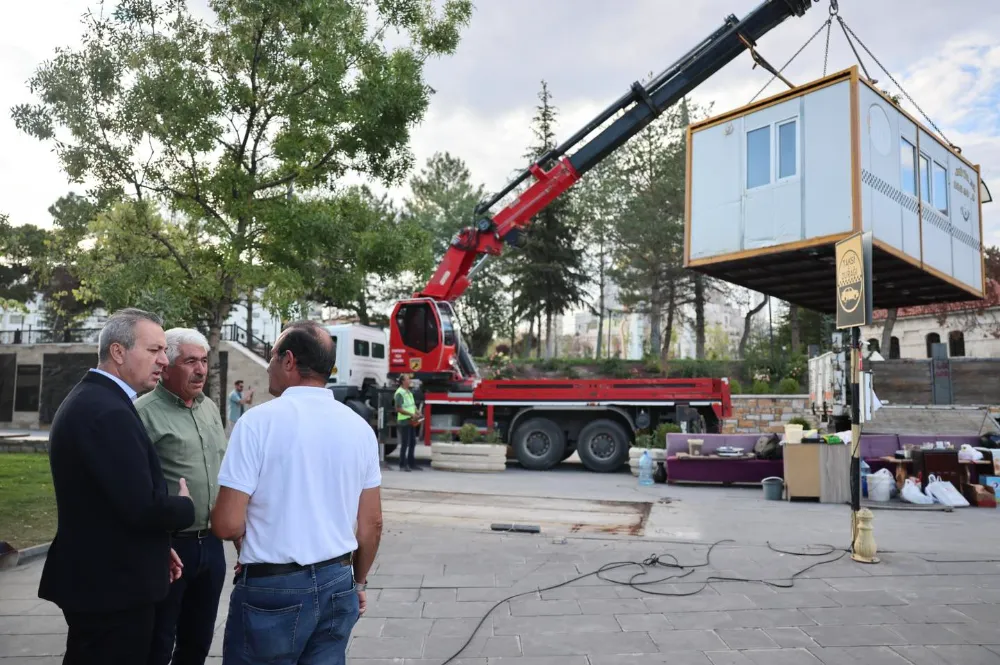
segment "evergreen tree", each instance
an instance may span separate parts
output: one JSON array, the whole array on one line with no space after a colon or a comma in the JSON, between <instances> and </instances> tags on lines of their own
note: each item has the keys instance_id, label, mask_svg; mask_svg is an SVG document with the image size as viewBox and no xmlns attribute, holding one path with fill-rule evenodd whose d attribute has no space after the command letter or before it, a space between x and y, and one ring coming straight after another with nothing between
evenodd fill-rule
<instances>
[{"instance_id":1,"label":"evergreen tree","mask_svg":"<svg viewBox=\"0 0 1000 665\"><path fill-rule=\"evenodd\" d=\"M553 331L554 318L583 301L585 288L589 280L584 265L583 253L580 249L580 232L573 211L572 194L567 192L551 203L533 219L528 231L528 242L513 269L513 286L518 295L515 307L524 317L544 324L545 358L555 355L555 341L559 331ZM555 130L557 108L551 104L551 96L547 84L542 80L542 87L532 124L532 129L535 139L525 156L534 162L557 145ZM540 164L546 171L553 166L552 162Z\"/></svg>"}]
</instances>

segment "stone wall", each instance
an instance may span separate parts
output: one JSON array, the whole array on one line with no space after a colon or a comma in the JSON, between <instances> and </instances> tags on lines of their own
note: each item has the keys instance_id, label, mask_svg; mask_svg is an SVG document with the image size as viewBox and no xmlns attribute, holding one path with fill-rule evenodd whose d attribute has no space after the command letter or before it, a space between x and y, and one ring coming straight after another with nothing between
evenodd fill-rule
<instances>
[{"instance_id":1,"label":"stone wall","mask_svg":"<svg viewBox=\"0 0 1000 665\"><path fill-rule=\"evenodd\" d=\"M808 404L808 395L733 395L732 400L733 413L732 418L723 421L723 432L729 434L768 432L782 433L786 423L794 417L803 417L815 426L819 420L811 414Z\"/></svg>"}]
</instances>

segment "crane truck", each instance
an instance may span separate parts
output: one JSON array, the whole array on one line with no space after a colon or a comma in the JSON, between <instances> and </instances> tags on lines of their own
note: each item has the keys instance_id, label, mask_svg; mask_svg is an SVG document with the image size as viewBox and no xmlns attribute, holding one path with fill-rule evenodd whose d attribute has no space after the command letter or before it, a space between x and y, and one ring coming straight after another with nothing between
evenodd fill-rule
<instances>
[{"instance_id":1,"label":"crane truck","mask_svg":"<svg viewBox=\"0 0 1000 665\"><path fill-rule=\"evenodd\" d=\"M585 468L597 472L613 472L624 466L636 432L668 421L690 431L719 431L722 420L731 415L730 391L727 379L634 379L484 380L463 339L452 307L490 257L500 255L505 247L523 248L532 219L589 171L656 119L660 114L748 49L756 62L775 74L779 74L754 50L757 40L791 16L802 17L816 0L765 0L742 19L730 14L718 28L659 75L644 84L637 83L572 136L528 166L495 195L476 206L472 224L456 235L436 270L421 291L395 304L389 321L389 381L408 373L418 379L418 400L424 411L422 438L427 446L437 434L454 434L463 424L472 423L482 432L494 430L509 444L523 468L542 470L560 463L576 452ZM393 429L392 386L379 389L371 410L379 410L382 430ZM522 193L493 215L489 210L532 178Z\"/></svg>"}]
</instances>

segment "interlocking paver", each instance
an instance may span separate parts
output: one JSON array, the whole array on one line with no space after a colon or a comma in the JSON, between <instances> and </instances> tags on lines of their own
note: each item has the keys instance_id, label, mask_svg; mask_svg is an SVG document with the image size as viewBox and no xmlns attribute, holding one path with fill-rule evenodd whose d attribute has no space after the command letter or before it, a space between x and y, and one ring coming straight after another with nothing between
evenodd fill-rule
<instances>
[{"instance_id":1,"label":"interlocking paver","mask_svg":"<svg viewBox=\"0 0 1000 665\"><path fill-rule=\"evenodd\" d=\"M685 578L632 587L591 577L549 590L542 590L612 561L641 560L653 553L672 553L684 564L704 562L708 547L621 537L569 538L564 545L545 535L502 534L424 524L411 527L396 524L384 537L376 571L370 578L369 610L353 630L348 662L363 665L437 665L471 641L452 665L867 665L1000 665L1000 575L987 567L980 576L968 573L972 564L930 563L917 556L886 553L880 566L863 566L846 559L815 568L790 589L745 582L706 582L711 575L765 577L777 582L814 561L776 553L763 546L728 545L714 550L711 565L687 570L657 568L646 577L659 579L691 571ZM0 575L0 665L59 663L65 642L65 624L59 608L36 598L40 561ZM209 664L219 665L230 587L227 580ZM608 574L622 583L640 570L631 566ZM498 601L523 592L517 599L497 605Z\"/></svg>"}]
</instances>

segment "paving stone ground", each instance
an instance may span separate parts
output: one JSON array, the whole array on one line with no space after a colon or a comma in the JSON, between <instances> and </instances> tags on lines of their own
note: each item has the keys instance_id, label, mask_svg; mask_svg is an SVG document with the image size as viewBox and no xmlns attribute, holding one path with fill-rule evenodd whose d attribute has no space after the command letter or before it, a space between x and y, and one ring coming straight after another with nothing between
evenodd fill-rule
<instances>
[{"instance_id":1,"label":"paving stone ground","mask_svg":"<svg viewBox=\"0 0 1000 665\"><path fill-rule=\"evenodd\" d=\"M877 517L902 529L907 520L918 548L883 550L879 565L856 564L846 556L800 574L791 589L729 579L763 579L779 585L807 566L840 557L815 546L806 550L796 525L807 526L818 507L781 504L786 538L773 546L813 554L808 557L776 552L755 539L752 526L732 529L731 542L716 546L707 565L708 544L623 536L495 533L467 524L409 522L406 514L389 514L378 561L370 579L369 610L353 631L348 662L364 665L441 665L473 635L471 643L453 665L847 665L1000 665L1000 555L991 543L998 516L982 513L978 526L971 520L961 541L937 539L928 525L945 517L913 514ZM41 562L37 561L0 574L0 665L47 665L61 662L66 626L57 608L36 598ZM592 577L570 582L575 577L618 562L641 561L655 554L665 563L679 563L684 568L652 567L637 582L661 581L637 589ZM220 663L222 634L229 591L226 586L210 663ZM644 571L639 565L624 565L605 574L621 582ZM614 486L633 482L628 475L602 481ZM496 603L514 594L524 594L510 602ZM727 505L721 502L715 508L721 516ZM387 484L398 482L387 473ZM560 588L538 591L564 582Z\"/></svg>"}]
</instances>

